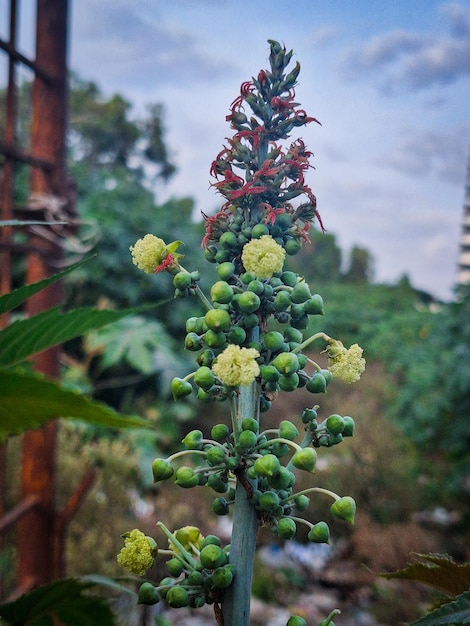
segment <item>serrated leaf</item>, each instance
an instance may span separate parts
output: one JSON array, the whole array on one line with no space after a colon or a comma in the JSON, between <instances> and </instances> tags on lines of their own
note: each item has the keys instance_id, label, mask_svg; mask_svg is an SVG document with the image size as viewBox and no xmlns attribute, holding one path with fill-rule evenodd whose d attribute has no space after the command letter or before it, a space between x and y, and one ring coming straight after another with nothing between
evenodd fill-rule
<instances>
[{"instance_id":1,"label":"serrated leaf","mask_svg":"<svg viewBox=\"0 0 470 626\"><path fill-rule=\"evenodd\" d=\"M63 626L105 626L114 626L114 620L110 607L105 599L94 596L82 595L82 592L94 586L94 582L77 579L64 579L49 584L21 596L17 600L0 605L0 617L8 624L16 626L46 626L54 623L52 617L56 617Z\"/></svg>"},{"instance_id":2,"label":"serrated leaf","mask_svg":"<svg viewBox=\"0 0 470 626\"><path fill-rule=\"evenodd\" d=\"M15 321L0 332L0 367L7 368L17 364L29 357L51 347L82 335L90 331L121 319L129 314L142 309L128 309L119 311L109 310L99 310L92 308L82 308L63 313L59 308L54 308L27 319Z\"/></svg>"},{"instance_id":3,"label":"serrated leaf","mask_svg":"<svg viewBox=\"0 0 470 626\"><path fill-rule=\"evenodd\" d=\"M417 553L412 555L416 562L409 563L404 569L389 573L381 573L380 576L387 579L404 579L424 583L441 590L451 595L458 595L470 588L470 564L464 564L460 565L454 562L452 558L447 555L433 554L419 554Z\"/></svg>"},{"instance_id":4,"label":"serrated leaf","mask_svg":"<svg viewBox=\"0 0 470 626\"><path fill-rule=\"evenodd\" d=\"M452 601L444 605L420 619L413 622L409 626L464 626L470 624L470 591L465 591Z\"/></svg>"},{"instance_id":5,"label":"serrated leaf","mask_svg":"<svg viewBox=\"0 0 470 626\"><path fill-rule=\"evenodd\" d=\"M69 267L65 270L48 278L32 284L23 286L11 292L0 297L0 314L10 311L20 305L32 296L61 279L89 260L92 256Z\"/></svg>"},{"instance_id":6,"label":"serrated leaf","mask_svg":"<svg viewBox=\"0 0 470 626\"><path fill-rule=\"evenodd\" d=\"M0 372L0 441L10 435L18 434L26 430L41 427L49 420L60 417L78 419L111 428L153 428L150 422L138 417L121 415L109 407L93 400L77 392L63 388L57 383L38 376L22 374L14 372Z\"/></svg>"}]
</instances>

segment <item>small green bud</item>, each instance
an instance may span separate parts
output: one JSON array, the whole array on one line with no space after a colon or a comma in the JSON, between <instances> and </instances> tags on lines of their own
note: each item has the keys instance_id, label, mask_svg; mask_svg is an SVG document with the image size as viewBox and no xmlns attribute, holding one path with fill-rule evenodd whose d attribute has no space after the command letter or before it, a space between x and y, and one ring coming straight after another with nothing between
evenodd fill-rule
<instances>
[{"instance_id":1,"label":"small green bud","mask_svg":"<svg viewBox=\"0 0 470 626\"><path fill-rule=\"evenodd\" d=\"M137 604L148 605L152 605L157 604L160 600L160 596L157 590L154 585L149 582L144 582L139 587Z\"/></svg>"},{"instance_id":2,"label":"small green bud","mask_svg":"<svg viewBox=\"0 0 470 626\"><path fill-rule=\"evenodd\" d=\"M296 439L299 435L299 431L293 423L288 420L281 420L279 428L279 437L292 441Z\"/></svg>"},{"instance_id":3,"label":"small green bud","mask_svg":"<svg viewBox=\"0 0 470 626\"><path fill-rule=\"evenodd\" d=\"M233 289L227 282L223 281L218 281L212 285L210 292L211 298L213 302L217 302L223 304L227 304L231 302L234 294Z\"/></svg>"},{"instance_id":4,"label":"small green bud","mask_svg":"<svg viewBox=\"0 0 470 626\"><path fill-rule=\"evenodd\" d=\"M211 348L221 348L225 347L226 343L226 338L224 332L217 332L212 329L208 329L204 336L204 340L207 345Z\"/></svg>"},{"instance_id":5,"label":"small green bud","mask_svg":"<svg viewBox=\"0 0 470 626\"><path fill-rule=\"evenodd\" d=\"M344 421L341 415L333 414L327 418L326 423L326 427L332 435L338 435L342 433L344 429Z\"/></svg>"},{"instance_id":6,"label":"small green bud","mask_svg":"<svg viewBox=\"0 0 470 626\"><path fill-rule=\"evenodd\" d=\"M234 275L235 271L235 265L231 262L225 262L217 266L217 273L219 277L222 281L226 281Z\"/></svg>"},{"instance_id":7,"label":"small green bud","mask_svg":"<svg viewBox=\"0 0 470 626\"><path fill-rule=\"evenodd\" d=\"M309 381L306 386L306 389L311 393L325 393L327 385L325 377L321 373L315 372L311 377Z\"/></svg>"},{"instance_id":8,"label":"small green bud","mask_svg":"<svg viewBox=\"0 0 470 626\"><path fill-rule=\"evenodd\" d=\"M283 490L291 488L295 483L295 474L283 466L280 466L278 473L268 478L268 482L271 487L278 490Z\"/></svg>"},{"instance_id":9,"label":"small green bud","mask_svg":"<svg viewBox=\"0 0 470 626\"><path fill-rule=\"evenodd\" d=\"M297 282L293 289L291 293L291 299L293 303L297 304L301 304L305 302L311 298L310 290L308 284L304 282Z\"/></svg>"},{"instance_id":10,"label":"small green bud","mask_svg":"<svg viewBox=\"0 0 470 626\"><path fill-rule=\"evenodd\" d=\"M301 331L291 326L287 326L284 331L284 335L285 341L289 343L292 342L299 344L303 342L303 335Z\"/></svg>"},{"instance_id":11,"label":"small green bud","mask_svg":"<svg viewBox=\"0 0 470 626\"><path fill-rule=\"evenodd\" d=\"M275 455L271 454L267 454L263 456L258 458L257 458L254 464L254 469L256 473L260 476L264 476L269 477L274 475L278 473L280 468L280 464L279 460Z\"/></svg>"},{"instance_id":12,"label":"small green bud","mask_svg":"<svg viewBox=\"0 0 470 626\"><path fill-rule=\"evenodd\" d=\"M295 521L288 517L280 519L277 523L276 528L276 533L283 539L288 540L292 539L295 535L296 531L296 526Z\"/></svg>"},{"instance_id":13,"label":"small green bud","mask_svg":"<svg viewBox=\"0 0 470 626\"><path fill-rule=\"evenodd\" d=\"M218 474L213 474L209 476L207 482L207 486L214 490L217 493L226 493L228 489L228 482L226 478L224 481L219 472Z\"/></svg>"},{"instance_id":14,"label":"small green bud","mask_svg":"<svg viewBox=\"0 0 470 626\"><path fill-rule=\"evenodd\" d=\"M191 284L191 275L186 272L181 271L174 275L173 280L173 286L177 289L183 291L188 288Z\"/></svg>"},{"instance_id":15,"label":"small green bud","mask_svg":"<svg viewBox=\"0 0 470 626\"><path fill-rule=\"evenodd\" d=\"M219 423L212 427L211 432L211 438L218 442L222 443L227 440L229 435L230 431L227 425Z\"/></svg>"},{"instance_id":16,"label":"small green bud","mask_svg":"<svg viewBox=\"0 0 470 626\"><path fill-rule=\"evenodd\" d=\"M348 522L354 525L354 518L356 510L356 504L353 498L349 496L344 496L337 500L331 505L330 510L333 515L337 518Z\"/></svg>"},{"instance_id":17,"label":"small green bud","mask_svg":"<svg viewBox=\"0 0 470 626\"><path fill-rule=\"evenodd\" d=\"M229 512L229 507L226 499L222 497L218 497L213 500L212 505L212 510L216 515L223 516L228 514Z\"/></svg>"},{"instance_id":18,"label":"small green bud","mask_svg":"<svg viewBox=\"0 0 470 626\"><path fill-rule=\"evenodd\" d=\"M176 484L184 488L191 488L199 484L199 476L191 468L186 466L181 466L183 467L178 468L175 475L176 479Z\"/></svg>"},{"instance_id":19,"label":"small green bud","mask_svg":"<svg viewBox=\"0 0 470 626\"><path fill-rule=\"evenodd\" d=\"M228 559L226 555L221 547L214 544L210 544L203 547L200 552L199 558L203 567L209 569L215 569L223 566L227 564Z\"/></svg>"},{"instance_id":20,"label":"small green bud","mask_svg":"<svg viewBox=\"0 0 470 626\"><path fill-rule=\"evenodd\" d=\"M218 465L224 462L225 456L225 450L218 446L214 445L207 450L206 460L208 464L213 467Z\"/></svg>"},{"instance_id":21,"label":"small green bud","mask_svg":"<svg viewBox=\"0 0 470 626\"><path fill-rule=\"evenodd\" d=\"M229 587L232 582L234 574L233 566L229 565L225 565L224 567L220 567L215 570L212 575L214 587L222 589Z\"/></svg>"},{"instance_id":22,"label":"small green bud","mask_svg":"<svg viewBox=\"0 0 470 626\"><path fill-rule=\"evenodd\" d=\"M201 366L196 372L194 377L194 381L196 385L206 391L207 391L213 386L215 381L215 377L212 371L209 367L205 366Z\"/></svg>"},{"instance_id":23,"label":"small green bud","mask_svg":"<svg viewBox=\"0 0 470 626\"><path fill-rule=\"evenodd\" d=\"M227 336L228 342L232 344L239 345L243 344L246 338L246 331L242 327L238 326L233 326L230 330Z\"/></svg>"},{"instance_id":24,"label":"small green bud","mask_svg":"<svg viewBox=\"0 0 470 626\"><path fill-rule=\"evenodd\" d=\"M310 503L310 499L304 494L300 494L302 495L297 496L294 498L294 502L295 508L299 511L303 511L307 509Z\"/></svg>"},{"instance_id":25,"label":"small green bud","mask_svg":"<svg viewBox=\"0 0 470 626\"><path fill-rule=\"evenodd\" d=\"M259 505L265 510L270 511L274 511L279 505L280 501L279 497L275 491L266 491L259 497Z\"/></svg>"},{"instance_id":26,"label":"small green bud","mask_svg":"<svg viewBox=\"0 0 470 626\"><path fill-rule=\"evenodd\" d=\"M259 427L258 421L254 418L244 418L242 421L241 427L243 431L251 431L255 433L258 433Z\"/></svg>"},{"instance_id":27,"label":"small green bud","mask_svg":"<svg viewBox=\"0 0 470 626\"><path fill-rule=\"evenodd\" d=\"M275 351L279 351L283 347L284 343L284 337L280 332L276 331L271 331L265 334L263 338L263 342L265 346L268 350Z\"/></svg>"},{"instance_id":28,"label":"small green bud","mask_svg":"<svg viewBox=\"0 0 470 626\"><path fill-rule=\"evenodd\" d=\"M166 563L167 568L170 575L176 578L180 576L183 570L183 565L181 561L179 559L175 558L170 558Z\"/></svg>"},{"instance_id":29,"label":"small green bud","mask_svg":"<svg viewBox=\"0 0 470 626\"><path fill-rule=\"evenodd\" d=\"M185 340L184 346L186 350L193 351L199 351L202 347L202 340L196 332L191 332L186 335Z\"/></svg>"},{"instance_id":30,"label":"small green bud","mask_svg":"<svg viewBox=\"0 0 470 626\"><path fill-rule=\"evenodd\" d=\"M264 292L264 286L263 282L257 279L255 279L248 284L247 288L248 290L253 292L259 296L261 296Z\"/></svg>"},{"instance_id":31,"label":"small green bud","mask_svg":"<svg viewBox=\"0 0 470 626\"><path fill-rule=\"evenodd\" d=\"M281 374L277 384L279 385L280 389L287 392L291 392L298 388L300 380L299 375L295 372L288 375Z\"/></svg>"},{"instance_id":32,"label":"small green bud","mask_svg":"<svg viewBox=\"0 0 470 626\"><path fill-rule=\"evenodd\" d=\"M344 416L343 420L344 426L342 433L343 437L349 437L353 436L354 433L355 423L352 417L348 416Z\"/></svg>"},{"instance_id":33,"label":"small green bud","mask_svg":"<svg viewBox=\"0 0 470 626\"><path fill-rule=\"evenodd\" d=\"M248 314L251 314L258 310L261 304L260 297L255 293L250 291L246 291L236 296L236 300L238 305L241 311Z\"/></svg>"},{"instance_id":34,"label":"small green bud","mask_svg":"<svg viewBox=\"0 0 470 626\"><path fill-rule=\"evenodd\" d=\"M297 356L295 354L286 352L288 353L282 353L276 356L276 358L272 361L272 365L282 374L289 375L294 373L299 370L299 364Z\"/></svg>"},{"instance_id":35,"label":"small green bud","mask_svg":"<svg viewBox=\"0 0 470 626\"><path fill-rule=\"evenodd\" d=\"M307 300L304 304L304 309L305 313L313 315L324 315L324 305L322 297L318 294L316 294L311 296L311 298Z\"/></svg>"},{"instance_id":36,"label":"small green bud","mask_svg":"<svg viewBox=\"0 0 470 626\"><path fill-rule=\"evenodd\" d=\"M189 573L187 580L189 585L192 586L200 586L202 585L204 581L204 577L202 573L196 570L194 570Z\"/></svg>"},{"instance_id":37,"label":"small green bud","mask_svg":"<svg viewBox=\"0 0 470 626\"><path fill-rule=\"evenodd\" d=\"M294 466L295 467L309 472L313 472L315 467L317 455L316 451L312 448L304 448L296 452L295 453L292 458L291 461Z\"/></svg>"},{"instance_id":38,"label":"small green bud","mask_svg":"<svg viewBox=\"0 0 470 626\"><path fill-rule=\"evenodd\" d=\"M153 461L152 465L152 469L153 477L155 483L168 479L173 476L174 470L172 466L164 459L158 458Z\"/></svg>"},{"instance_id":39,"label":"small green bud","mask_svg":"<svg viewBox=\"0 0 470 626\"><path fill-rule=\"evenodd\" d=\"M189 595L186 589L180 585L176 585L167 591L166 598L166 603L173 608L178 608L185 607L189 605Z\"/></svg>"},{"instance_id":40,"label":"small green bud","mask_svg":"<svg viewBox=\"0 0 470 626\"><path fill-rule=\"evenodd\" d=\"M215 358L215 356L214 352L210 349L206 349L199 355L198 355L197 359L196 359L199 366L205 366L210 367L212 364Z\"/></svg>"},{"instance_id":41,"label":"small green bud","mask_svg":"<svg viewBox=\"0 0 470 626\"><path fill-rule=\"evenodd\" d=\"M203 435L202 431L198 430L192 430L183 438L182 442L185 447L189 450L202 450L202 443Z\"/></svg>"},{"instance_id":42,"label":"small green bud","mask_svg":"<svg viewBox=\"0 0 470 626\"><path fill-rule=\"evenodd\" d=\"M207 545L216 545L220 547L221 545L221 541L219 537L215 535L211 534L204 537L204 539L203 539L200 547L201 549Z\"/></svg>"},{"instance_id":43,"label":"small green bud","mask_svg":"<svg viewBox=\"0 0 470 626\"><path fill-rule=\"evenodd\" d=\"M297 283L297 274L291 271L285 271L281 274L280 278L282 282L286 285L291 287L295 287Z\"/></svg>"},{"instance_id":44,"label":"small green bud","mask_svg":"<svg viewBox=\"0 0 470 626\"><path fill-rule=\"evenodd\" d=\"M173 396L174 400L177 400L189 395L192 393L192 386L189 382L175 376L171 382L171 389Z\"/></svg>"},{"instance_id":45,"label":"small green bud","mask_svg":"<svg viewBox=\"0 0 470 626\"><path fill-rule=\"evenodd\" d=\"M286 625L287 626L307 626L307 623L305 619L299 616L295 615L294 615L289 618L289 619Z\"/></svg>"},{"instance_id":46,"label":"small green bud","mask_svg":"<svg viewBox=\"0 0 470 626\"><path fill-rule=\"evenodd\" d=\"M328 525L322 521L315 524L311 529L308 534L308 540L315 543L325 543L329 544L330 540L330 531Z\"/></svg>"},{"instance_id":47,"label":"small green bud","mask_svg":"<svg viewBox=\"0 0 470 626\"><path fill-rule=\"evenodd\" d=\"M209 329L211 329L217 332L227 332L230 328L231 319L230 318L230 314L225 310L221 308L215 308L208 311L207 312L204 317L206 323Z\"/></svg>"},{"instance_id":48,"label":"small green bud","mask_svg":"<svg viewBox=\"0 0 470 626\"><path fill-rule=\"evenodd\" d=\"M317 419L317 413L315 409L305 409L302 415L302 423L307 424Z\"/></svg>"},{"instance_id":49,"label":"small green bud","mask_svg":"<svg viewBox=\"0 0 470 626\"><path fill-rule=\"evenodd\" d=\"M238 442L241 448L245 450L252 448L256 445L257 441L257 434L250 430L242 430L239 436Z\"/></svg>"},{"instance_id":50,"label":"small green bud","mask_svg":"<svg viewBox=\"0 0 470 626\"><path fill-rule=\"evenodd\" d=\"M273 302L275 311L281 313L279 312L284 312L288 309L291 304L290 294L286 291L279 291L276 295Z\"/></svg>"}]
</instances>

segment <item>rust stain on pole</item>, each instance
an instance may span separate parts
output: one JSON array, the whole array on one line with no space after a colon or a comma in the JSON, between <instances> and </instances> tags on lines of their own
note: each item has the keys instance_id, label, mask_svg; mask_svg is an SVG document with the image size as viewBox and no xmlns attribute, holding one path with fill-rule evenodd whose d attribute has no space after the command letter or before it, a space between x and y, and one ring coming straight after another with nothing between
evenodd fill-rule
<instances>
[{"instance_id":1,"label":"rust stain on pole","mask_svg":"<svg viewBox=\"0 0 470 626\"><path fill-rule=\"evenodd\" d=\"M53 79L53 83L46 83L37 75L34 81L32 96L31 150L34 155L53 164L49 172L33 167L31 175L31 192L65 197L65 141L67 100L66 95L66 56L68 0L37 0L36 61ZM26 585L34 578L35 584L44 584L65 574L54 565L61 562L54 553L56 543L53 532L56 522L55 499L56 477L55 457L57 430L57 422L51 422L43 429L27 432L23 438L21 479L22 485L22 500L31 496L40 496L39 505L24 515L18 523L18 552L17 583L20 587ZM51 261L61 257L63 251L54 243L33 234L30 240L32 251L28 256L27 282L32 283L49 276L52 272ZM62 299L62 288L56 284L31 299L28 304L28 314L33 315L60 303ZM57 377L59 373L59 350L55 348L40 354L35 360L35 368L51 377Z\"/></svg>"}]
</instances>

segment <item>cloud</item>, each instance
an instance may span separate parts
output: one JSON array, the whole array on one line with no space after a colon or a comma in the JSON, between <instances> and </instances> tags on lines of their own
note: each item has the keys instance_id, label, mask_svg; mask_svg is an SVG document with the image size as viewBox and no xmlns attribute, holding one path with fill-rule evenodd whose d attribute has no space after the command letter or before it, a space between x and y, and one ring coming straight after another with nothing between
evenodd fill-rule
<instances>
[{"instance_id":1,"label":"cloud","mask_svg":"<svg viewBox=\"0 0 470 626\"><path fill-rule=\"evenodd\" d=\"M216 57L206 50L203 41L199 41L196 35L165 20L154 7L144 5L137 12L131 3L124 0L102 0L98 3L83 0L76 6L72 36L72 66L89 67L92 74L100 75L100 81L117 86L125 84L127 89L152 86L160 91L164 85L181 86L206 83L231 73L233 66L227 59Z\"/></svg>"},{"instance_id":2,"label":"cloud","mask_svg":"<svg viewBox=\"0 0 470 626\"><path fill-rule=\"evenodd\" d=\"M377 165L390 168L412 177L426 178L434 176L448 183L464 186L464 180L468 138L470 134L470 126L456 128L454 131L447 133L433 130L419 132L409 129L403 132L401 138L392 150L386 154L381 155L376 161Z\"/></svg>"},{"instance_id":3,"label":"cloud","mask_svg":"<svg viewBox=\"0 0 470 626\"><path fill-rule=\"evenodd\" d=\"M405 88L413 90L425 89L433 85L448 85L464 77L470 76L470 13L459 4L453 3L440 8L449 27L449 34L432 36L419 34L405 30L396 30L372 38L362 46L351 49L346 53L341 65L342 74L348 79L357 80L370 75L377 75L379 79L379 86L386 93L394 93Z\"/></svg>"}]
</instances>

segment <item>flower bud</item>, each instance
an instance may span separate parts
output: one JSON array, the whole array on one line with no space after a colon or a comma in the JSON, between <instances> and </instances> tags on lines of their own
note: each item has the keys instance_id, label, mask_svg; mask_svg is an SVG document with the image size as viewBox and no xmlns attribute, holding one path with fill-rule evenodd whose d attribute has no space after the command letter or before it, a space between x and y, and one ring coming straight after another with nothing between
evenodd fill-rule
<instances>
[{"instance_id":1,"label":"flower bud","mask_svg":"<svg viewBox=\"0 0 470 626\"><path fill-rule=\"evenodd\" d=\"M180 576L183 570L183 565L181 561L179 559L175 558L171 558L166 562L166 566L170 575L176 578Z\"/></svg>"},{"instance_id":2,"label":"flower bud","mask_svg":"<svg viewBox=\"0 0 470 626\"><path fill-rule=\"evenodd\" d=\"M212 575L214 587L222 589L229 587L232 582L234 574L234 569L233 565L225 565L225 566L217 568Z\"/></svg>"},{"instance_id":3,"label":"flower bud","mask_svg":"<svg viewBox=\"0 0 470 626\"><path fill-rule=\"evenodd\" d=\"M330 531L328 525L322 521L315 524L311 529L308 534L308 540L315 543L325 543L329 544L330 540Z\"/></svg>"},{"instance_id":4,"label":"flower bud","mask_svg":"<svg viewBox=\"0 0 470 626\"><path fill-rule=\"evenodd\" d=\"M209 544L202 548L199 556L201 563L204 568L211 569L215 569L226 565L228 560L227 556L221 547L213 544Z\"/></svg>"},{"instance_id":5,"label":"flower bud","mask_svg":"<svg viewBox=\"0 0 470 626\"><path fill-rule=\"evenodd\" d=\"M338 435L342 433L344 429L344 420L340 415L334 414L327 418L326 423L326 427L332 435Z\"/></svg>"},{"instance_id":6,"label":"flower bud","mask_svg":"<svg viewBox=\"0 0 470 626\"><path fill-rule=\"evenodd\" d=\"M298 430L294 424L288 420L281 420L279 428L279 436L282 438L287 439L291 441L295 440L299 434Z\"/></svg>"},{"instance_id":7,"label":"flower bud","mask_svg":"<svg viewBox=\"0 0 470 626\"><path fill-rule=\"evenodd\" d=\"M154 585L149 582L144 582L139 588L138 595L137 604L148 605L152 605L157 604L160 600L160 596L157 590Z\"/></svg>"},{"instance_id":8,"label":"flower bud","mask_svg":"<svg viewBox=\"0 0 470 626\"><path fill-rule=\"evenodd\" d=\"M227 425L219 423L213 426L211 430L211 438L218 442L222 443L227 440L229 435L230 431Z\"/></svg>"},{"instance_id":9,"label":"flower bud","mask_svg":"<svg viewBox=\"0 0 470 626\"><path fill-rule=\"evenodd\" d=\"M202 431L198 430L193 430L188 433L182 440L183 445L189 450L202 450L202 443L203 435Z\"/></svg>"},{"instance_id":10,"label":"flower bud","mask_svg":"<svg viewBox=\"0 0 470 626\"><path fill-rule=\"evenodd\" d=\"M211 298L213 302L217 302L223 304L227 304L231 302L233 298L233 289L227 282L223 281L218 281L212 285L210 292Z\"/></svg>"},{"instance_id":11,"label":"flower bud","mask_svg":"<svg viewBox=\"0 0 470 626\"><path fill-rule=\"evenodd\" d=\"M294 466L295 467L309 472L313 472L315 467L317 455L315 450L312 448L304 448L296 452L295 453L292 458L291 461Z\"/></svg>"},{"instance_id":12,"label":"flower bud","mask_svg":"<svg viewBox=\"0 0 470 626\"><path fill-rule=\"evenodd\" d=\"M230 328L230 314L226 310L222 309L211 309L206 313L204 318L208 328L213 330L217 332L227 332Z\"/></svg>"},{"instance_id":13,"label":"flower bud","mask_svg":"<svg viewBox=\"0 0 470 626\"><path fill-rule=\"evenodd\" d=\"M313 315L324 315L324 305L322 297L318 294L313 294L304 304L304 312Z\"/></svg>"},{"instance_id":14,"label":"flower bud","mask_svg":"<svg viewBox=\"0 0 470 626\"><path fill-rule=\"evenodd\" d=\"M296 526L295 521L288 517L280 519L277 523L276 528L276 533L283 539L288 540L292 539L295 535L296 531Z\"/></svg>"},{"instance_id":15,"label":"flower bud","mask_svg":"<svg viewBox=\"0 0 470 626\"><path fill-rule=\"evenodd\" d=\"M295 373L300 369L298 359L296 355L292 353L286 352L278 355L276 357L272 362L272 365L282 374L289 375Z\"/></svg>"},{"instance_id":16,"label":"flower bud","mask_svg":"<svg viewBox=\"0 0 470 626\"><path fill-rule=\"evenodd\" d=\"M309 381L306 386L306 389L311 393L325 393L327 385L325 377L321 373L315 372L311 377Z\"/></svg>"},{"instance_id":17,"label":"flower bud","mask_svg":"<svg viewBox=\"0 0 470 626\"><path fill-rule=\"evenodd\" d=\"M189 595L186 589L180 585L176 585L167 591L166 598L166 603L173 608L178 608L185 607L189 605Z\"/></svg>"},{"instance_id":18,"label":"flower bud","mask_svg":"<svg viewBox=\"0 0 470 626\"><path fill-rule=\"evenodd\" d=\"M295 615L294 615L289 618L289 619L286 625L287 626L307 626L307 623L305 619L299 616Z\"/></svg>"},{"instance_id":19,"label":"flower bud","mask_svg":"<svg viewBox=\"0 0 470 626\"><path fill-rule=\"evenodd\" d=\"M191 468L186 466L182 466L176 470L176 484L184 488L191 488L199 484L199 476Z\"/></svg>"},{"instance_id":20,"label":"flower bud","mask_svg":"<svg viewBox=\"0 0 470 626\"><path fill-rule=\"evenodd\" d=\"M215 379L214 375L211 369L207 366L201 366L196 372L194 377L194 381L196 385L206 391L210 389L214 385Z\"/></svg>"},{"instance_id":21,"label":"flower bud","mask_svg":"<svg viewBox=\"0 0 470 626\"><path fill-rule=\"evenodd\" d=\"M293 303L297 304L301 304L305 302L311 298L310 290L308 284L304 282L297 282L293 289L291 293L291 299Z\"/></svg>"},{"instance_id":22,"label":"flower bud","mask_svg":"<svg viewBox=\"0 0 470 626\"><path fill-rule=\"evenodd\" d=\"M354 433L355 423L352 417L348 416L344 416L343 420L344 426L342 433L343 437L349 437L353 436Z\"/></svg>"},{"instance_id":23,"label":"flower bud","mask_svg":"<svg viewBox=\"0 0 470 626\"><path fill-rule=\"evenodd\" d=\"M192 386L189 382L175 376L171 382L171 389L173 396L174 400L177 400L189 395L192 393Z\"/></svg>"},{"instance_id":24,"label":"flower bud","mask_svg":"<svg viewBox=\"0 0 470 626\"><path fill-rule=\"evenodd\" d=\"M275 455L271 454L267 454L263 456L258 458L257 458L254 464L254 469L256 473L260 476L264 476L269 477L274 475L278 473L280 468L280 464L279 460Z\"/></svg>"},{"instance_id":25,"label":"flower bud","mask_svg":"<svg viewBox=\"0 0 470 626\"><path fill-rule=\"evenodd\" d=\"M155 483L168 479L173 476L174 470L172 466L164 459L158 458L153 461L152 465L152 469L153 477Z\"/></svg>"},{"instance_id":26,"label":"flower bud","mask_svg":"<svg viewBox=\"0 0 470 626\"><path fill-rule=\"evenodd\" d=\"M216 515L223 516L228 514L229 512L229 507L226 499L222 497L218 497L213 500L212 505L212 510Z\"/></svg>"},{"instance_id":27,"label":"flower bud","mask_svg":"<svg viewBox=\"0 0 470 626\"><path fill-rule=\"evenodd\" d=\"M259 497L259 504L264 510L269 511L274 511L279 505L280 501L279 497L275 491L266 491Z\"/></svg>"},{"instance_id":28,"label":"flower bud","mask_svg":"<svg viewBox=\"0 0 470 626\"><path fill-rule=\"evenodd\" d=\"M337 518L348 522L354 525L354 518L356 510L356 504L353 498L349 496L344 496L337 500L331 505L330 510L333 515Z\"/></svg>"}]
</instances>

